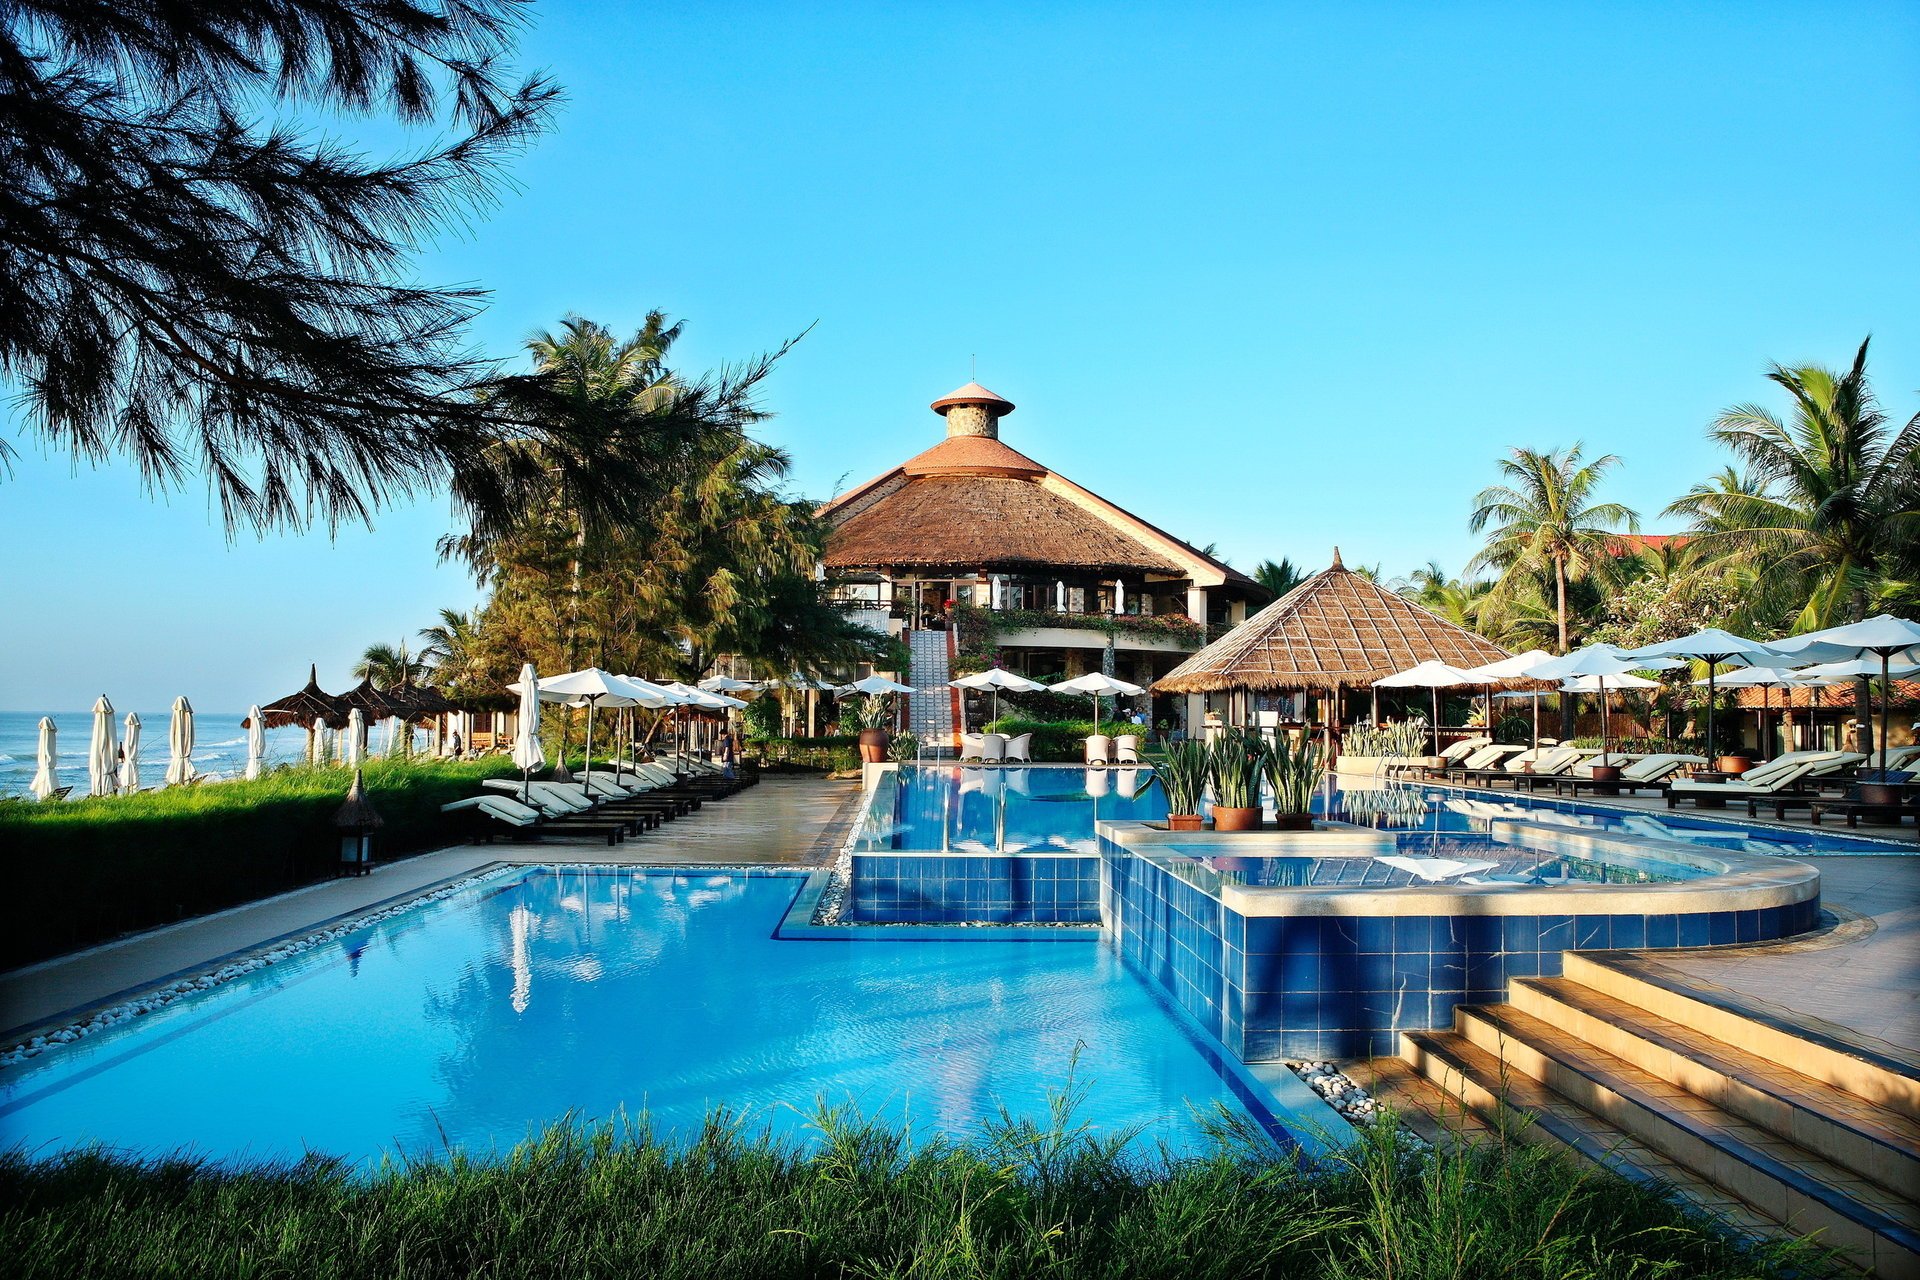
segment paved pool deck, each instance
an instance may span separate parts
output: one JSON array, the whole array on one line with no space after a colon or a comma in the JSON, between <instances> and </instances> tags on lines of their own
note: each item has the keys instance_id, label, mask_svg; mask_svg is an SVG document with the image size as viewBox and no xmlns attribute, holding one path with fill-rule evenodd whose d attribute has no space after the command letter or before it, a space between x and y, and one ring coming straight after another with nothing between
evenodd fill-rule
<instances>
[{"instance_id":1,"label":"paved pool deck","mask_svg":"<svg viewBox=\"0 0 1920 1280\"><path fill-rule=\"evenodd\" d=\"M575 861L621 865L734 865L813 866L827 862L852 816L859 783L827 781L816 775L769 775L756 785L612 848L599 839L548 839L532 844L463 844L383 864L367 876L328 881L0 974L0 1041L16 1042L15 1034L105 1003L117 995L214 967L227 957L377 909L499 863L528 864Z\"/></svg>"}]
</instances>

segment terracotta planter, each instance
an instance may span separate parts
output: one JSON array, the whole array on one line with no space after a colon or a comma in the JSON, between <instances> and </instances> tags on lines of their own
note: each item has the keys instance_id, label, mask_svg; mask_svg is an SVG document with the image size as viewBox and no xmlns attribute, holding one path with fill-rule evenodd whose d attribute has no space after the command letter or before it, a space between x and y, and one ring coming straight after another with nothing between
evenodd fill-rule
<instances>
[{"instance_id":1,"label":"terracotta planter","mask_svg":"<svg viewBox=\"0 0 1920 1280\"><path fill-rule=\"evenodd\" d=\"M1737 777L1753 768L1753 760L1743 755L1722 755L1715 761L1715 767L1718 772Z\"/></svg>"},{"instance_id":2,"label":"terracotta planter","mask_svg":"<svg viewBox=\"0 0 1920 1280\"><path fill-rule=\"evenodd\" d=\"M1215 805L1212 812L1216 831L1258 831L1262 824L1262 810L1258 807L1230 807Z\"/></svg>"},{"instance_id":3,"label":"terracotta planter","mask_svg":"<svg viewBox=\"0 0 1920 1280\"><path fill-rule=\"evenodd\" d=\"M858 736L858 749L863 763L883 763L888 760L891 741L891 734L886 729L870 728L861 730Z\"/></svg>"},{"instance_id":4,"label":"terracotta planter","mask_svg":"<svg viewBox=\"0 0 1920 1280\"><path fill-rule=\"evenodd\" d=\"M1166 826L1168 830L1177 831L1197 831L1203 829L1204 822L1202 816L1198 814L1170 814L1166 819Z\"/></svg>"},{"instance_id":5,"label":"terracotta planter","mask_svg":"<svg viewBox=\"0 0 1920 1280\"><path fill-rule=\"evenodd\" d=\"M1274 815L1273 829L1283 831L1309 831L1313 829L1313 817L1311 813L1282 813Z\"/></svg>"}]
</instances>

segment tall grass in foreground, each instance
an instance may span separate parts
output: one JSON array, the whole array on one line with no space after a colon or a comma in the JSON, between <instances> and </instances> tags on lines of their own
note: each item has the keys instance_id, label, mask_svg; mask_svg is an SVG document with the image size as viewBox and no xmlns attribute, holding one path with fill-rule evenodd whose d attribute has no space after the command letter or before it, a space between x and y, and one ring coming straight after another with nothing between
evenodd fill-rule
<instances>
[{"instance_id":1,"label":"tall grass in foreground","mask_svg":"<svg viewBox=\"0 0 1920 1280\"><path fill-rule=\"evenodd\" d=\"M686 1143L659 1140L642 1125L556 1126L501 1158L393 1161L364 1177L331 1160L229 1169L187 1159L139 1162L91 1152L35 1161L17 1152L0 1158L0 1248L18 1276L418 1277L521 1276L774 1277L1295 1277L1477 1280L1482 1277L1721 1278L1824 1275L1827 1266L1808 1246L1745 1248L1651 1192L1537 1146L1498 1143L1419 1154L1385 1124L1315 1174L1250 1127L1217 1119L1206 1155L1173 1161L1131 1155L1123 1139L1098 1139L1069 1125L1062 1110L1045 1126L1002 1117L977 1144L907 1139L902 1131L823 1108L809 1146L752 1135L722 1112Z\"/></svg>"},{"instance_id":2,"label":"tall grass in foreground","mask_svg":"<svg viewBox=\"0 0 1920 1280\"><path fill-rule=\"evenodd\" d=\"M12 900L24 907L0 934L0 968L16 965L114 935L243 902L333 874L338 864L338 835L331 822L349 787L352 772L338 767L279 767L256 781L221 782L54 803L0 799L0 842ZM364 767L367 792L386 824L375 836L376 857L386 858L442 844L450 828L439 806L477 792L483 779L515 773L505 756L471 761L371 759Z\"/></svg>"}]
</instances>

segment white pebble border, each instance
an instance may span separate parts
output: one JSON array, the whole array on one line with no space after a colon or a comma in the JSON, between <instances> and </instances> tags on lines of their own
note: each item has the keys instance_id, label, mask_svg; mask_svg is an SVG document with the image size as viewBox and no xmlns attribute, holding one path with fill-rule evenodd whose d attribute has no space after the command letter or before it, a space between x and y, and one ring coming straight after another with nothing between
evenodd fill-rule
<instances>
[{"instance_id":1,"label":"white pebble border","mask_svg":"<svg viewBox=\"0 0 1920 1280\"><path fill-rule=\"evenodd\" d=\"M851 840L839 853L830 871L828 883L817 904L811 924L817 926L838 925L848 897L852 866Z\"/></svg>"},{"instance_id":2,"label":"white pebble border","mask_svg":"<svg viewBox=\"0 0 1920 1280\"><path fill-rule=\"evenodd\" d=\"M83 1022L71 1023L0 1051L0 1069L18 1065L46 1051L147 1014L187 997L304 953L314 947L374 925L425 904L445 899L473 886L512 873L524 872L525 868L505 866L468 877L431 892L279 944L194 977L181 979L144 993L137 998L102 1009Z\"/></svg>"}]
</instances>

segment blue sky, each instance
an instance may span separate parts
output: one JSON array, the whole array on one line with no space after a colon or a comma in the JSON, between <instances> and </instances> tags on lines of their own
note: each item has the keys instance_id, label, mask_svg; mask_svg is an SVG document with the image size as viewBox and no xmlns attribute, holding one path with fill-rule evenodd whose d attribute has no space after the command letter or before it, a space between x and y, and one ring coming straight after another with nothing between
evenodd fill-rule
<instances>
[{"instance_id":1,"label":"blue sky","mask_svg":"<svg viewBox=\"0 0 1920 1280\"><path fill-rule=\"evenodd\" d=\"M1505 447L1586 444L1625 459L1612 495L1648 516L1722 463L1702 429L1723 405L1766 396L1767 361L1842 363L1871 331L1881 400L1902 419L1920 408L1920 9L1905 5L1047 6L546 5L537 8L522 62L551 70L571 96L555 130L512 169L518 187L483 224L422 254L423 276L493 290L477 338L502 355L570 311L629 328L655 305L689 321L679 354L688 369L743 356L816 325L768 385L768 437L793 453L795 490L821 498L930 444L941 426L925 405L970 375L1019 403L1002 428L1009 443L1244 568L1280 554L1319 568L1337 543L1348 561L1404 572L1431 558L1456 571L1475 549L1465 513ZM286 693L314 660L335 687L368 640L398 640L479 592L432 550L450 515L437 499L383 514L374 530L226 542L199 487L155 502L125 469L82 470L21 441L23 458L1 490L0 709L76 710L104 690L121 706L162 707L179 691L214 710Z\"/></svg>"}]
</instances>

